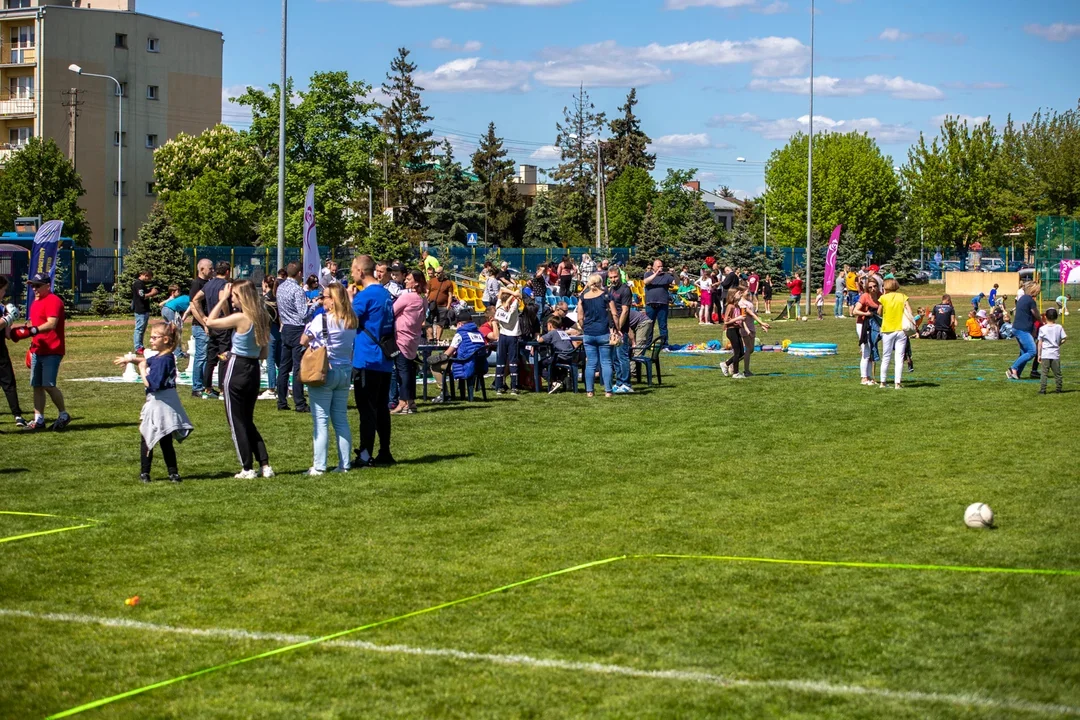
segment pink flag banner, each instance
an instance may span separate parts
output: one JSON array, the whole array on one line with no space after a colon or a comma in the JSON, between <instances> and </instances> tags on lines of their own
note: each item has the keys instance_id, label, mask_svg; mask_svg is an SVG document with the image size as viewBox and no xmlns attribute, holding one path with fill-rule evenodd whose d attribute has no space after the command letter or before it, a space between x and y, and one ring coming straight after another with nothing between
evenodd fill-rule
<instances>
[{"instance_id":1,"label":"pink flag banner","mask_svg":"<svg viewBox=\"0 0 1080 720\"><path fill-rule=\"evenodd\" d=\"M833 289L836 271L838 248L842 225L837 225L832 232L826 255L824 269L823 290L823 294L830 294Z\"/></svg>"},{"instance_id":2,"label":"pink flag banner","mask_svg":"<svg viewBox=\"0 0 1080 720\"><path fill-rule=\"evenodd\" d=\"M1060 260L1060 285L1073 284L1080 284L1080 259Z\"/></svg>"},{"instance_id":3,"label":"pink flag banner","mask_svg":"<svg viewBox=\"0 0 1080 720\"><path fill-rule=\"evenodd\" d=\"M313 184L307 189L303 222L303 257L304 277L306 278L312 275L319 276L320 270L320 261L318 251L314 204L314 197L315 185Z\"/></svg>"}]
</instances>

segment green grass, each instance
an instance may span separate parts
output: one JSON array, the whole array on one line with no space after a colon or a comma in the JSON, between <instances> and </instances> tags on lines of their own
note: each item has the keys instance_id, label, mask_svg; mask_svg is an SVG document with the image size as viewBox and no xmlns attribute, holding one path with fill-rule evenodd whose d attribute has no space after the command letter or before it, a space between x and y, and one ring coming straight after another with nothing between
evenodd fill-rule
<instances>
[{"instance_id":1,"label":"green grass","mask_svg":"<svg viewBox=\"0 0 1080 720\"><path fill-rule=\"evenodd\" d=\"M197 431L179 450L183 485L137 483L139 387L66 381L117 372L109 363L131 343L127 328L72 328L61 381L75 421L65 434L20 435L7 417L0 424L0 509L96 518L94 528L0 544L0 610L83 615L189 628L224 628L315 636L377 621L583 562L628 553L675 553L1080 570L1080 537L1072 511L1080 502L1080 446L1075 433L1080 383L1074 348L1065 345L1066 394L1036 396L1037 384L1003 380L1016 343L916 343L916 370L901 393L859 386L853 323L781 323L765 340L839 341L841 356L814 360L764 352L754 357L757 376L741 383L683 365L718 365L716 356L665 359L664 385L613 399L538 395L426 407L418 415L393 419L396 468L310 478L301 475L311 464L310 419L260 403L257 414L278 478L241 482L221 403L185 400ZM1008 704L1027 702L1080 708L1080 577L1018 576L665 560L631 560L585 570L349 636L344 640L719 676L748 684L604 673L566 664L551 667L320 644L189 680L87 712L98 717L715 717L1043 717L1055 713ZM0 614L0 717L39 718L96 699L288 644L285 640L179 634ZM0 537L63 526L67 520L0 515ZM962 509L975 500L992 505L1000 529L980 532L962 526ZM900 693L838 694L766 681L806 681ZM709 340L717 331L677 320L674 341ZM975 695L999 704L979 707L902 694ZM20 370L20 388L29 406L27 372ZM125 608L124 598L139 594L142 604Z\"/></svg>"}]
</instances>

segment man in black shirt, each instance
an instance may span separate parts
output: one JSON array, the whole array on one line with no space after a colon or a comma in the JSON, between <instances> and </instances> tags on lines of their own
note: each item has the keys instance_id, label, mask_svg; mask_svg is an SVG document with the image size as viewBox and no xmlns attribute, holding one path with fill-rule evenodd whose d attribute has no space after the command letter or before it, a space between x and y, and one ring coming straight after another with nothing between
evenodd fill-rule
<instances>
[{"instance_id":1,"label":"man in black shirt","mask_svg":"<svg viewBox=\"0 0 1080 720\"><path fill-rule=\"evenodd\" d=\"M191 300L192 330L192 337L195 343L195 350L189 368L191 377L193 397L201 397L204 387L203 379L207 357L208 345L208 338L207 331L202 319L209 314L209 309L205 305L205 295L202 291L213 274L213 264L209 259L203 258L198 261L195 277L191 281L188 295ZM200 308L201 315L195 311L196 306Z\"/></svg>"},{"instance_id":2,"label":"man in black shirt","mask_svg":"<svg viewBox=\"0 0 1080 720\"><path fill-rule=\"evenodd\" d=\"M215 276L209 280L192 300L192 308L198 322L204 324L207 316L220 300L220 293L230 281L231 264L222 260L215 266ZM214 391L213 376L214 370L218 365L221 355L231 348L232 330L210 330L208 334L206 360L203 377L204 391L203 397L215 399L220 398L220 391ZM218 374L218 388L222 387L225 364L221 364ZM231 308L225 307L223 315L231 314Z\"/></svg>"},{"instance_id":3,"label":"man in black shirt","mask_svg":"<svg viewBox=\"0 0 1080 720\"><path fill-rule=\"evenodd\" d=\"M949 294L944 294L940 304L934 306L933 311L935 331L935 338L941 340L956 340L956 314Z\"/></svg>"},{"instance_id":4,"label":"man in black shirt","mask_svg":"<svg viewBox=\"0 0 1080 720\"><path fill-rule=\"evenodd\" d=\"M618 321L617 326L622 335L621 343L615 348L615 384L612 392L620 394L633 392L630 383L630 355L632 342L629 323L630 312L633 300L633 293L627 284L623 283L619 268L612 266L607 271L608 292L614 304Z\"/></svg>"},{"instance_id":5,"label":"man in black shirt","mask_svg":"<svg viewBox=\"0 0 1080 720\"><path fill-rule=\"evenodd\" d=\"M132 309L135 316L135 327L133 340L135 353L142 353L144 349L144 337L149 318L150 308L149 299L157 295L158 291L157 287L148 289L147 284L154 278L151 270L142 270L133 284L132 289Z\"/></svg>"}]
</instances>

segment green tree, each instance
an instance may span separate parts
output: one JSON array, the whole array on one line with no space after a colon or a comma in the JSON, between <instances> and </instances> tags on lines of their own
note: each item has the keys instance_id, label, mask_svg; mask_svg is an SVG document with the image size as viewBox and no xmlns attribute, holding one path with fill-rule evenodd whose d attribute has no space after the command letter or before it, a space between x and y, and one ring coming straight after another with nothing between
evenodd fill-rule
<instances>
[{"instance_id":1,"label":"green tree","mask_svg":"<svg viewBox=\"0 0 1080 720\"><path fill-rule=\"evenodd\" d=\"M78 199L85 194L80 177L52 139L43 140L35 137L30 139L21 149L11 155L0 177L0 225L5 231L14 229L15 218L22 216L40 216L42 221L64 220L64 235L71 237L76 246L89 247L91 239L91 232Z\"/></svg>"},{"instance_id":2,"label":"green tree","mask_svg":"<svg viewBox=\"0 0 1080 720\"><path fill-rule=\"evenodd\" d=\"M364 101L371 88L364 82L350 80L346 71L314 73L307 89L294 94L291 78L286 85L286 97L297 97L299 101L286 103L286 209L285 228L286 242L291 245L302 245L303 217L307 187L315 183L315 212L320 243L334 247L366 233L366 212L356 212L362 196L366 204L367 187L376 183L380 174L371 161L382 148L382 136L372 117L377 105ZM269 92L249 87L235 102L251 108L253 119L249 133L259 154L271 168L277 167L280 88L272 84ZM277 185L275 172L266 186L266 197L260 232L261 242L277 242Z\"/></svg>"},{"instance_id":3,"label":"green tree","mask_svg":"<svg viewBox=\"0 0 1080 720\"><path fill-rule=\"evenodd\" d=\"M159 199L172 222L178 241L185 246L238 246L253 245L259 242L260 225L269 207L268 191L273 173L251 136L223 125L219 125L196 136L181 133L154 152L156 183Z\"/></svg>"},{"instance_id":4,"label":"green tree","mask_svg":"<svg viewBox=\"0 0 1080 720\"><path fill-rule=\"evenodd\" d=\"M463 244L467 241L466 235L482 226L482 216L476 205L469 204L473 191L472 185L465 175L460 163L455 160L450 142L446 139L443 146L443 154L440 158L429 197L427 241L438 245Z\"/></svg>"},{"instance_id":5,"label":"green tree","mask_svg":"<svg viewBox=\"0 0 1080 720\"><path fill-rule=\"evenodd\" d=\"M1080 100L1076 107L1059 114L1052 110L1036 112L1030 122L1024 124L1020 133L1024 159L1032 180L1032 209L1039 214L1066 215L1080 215Z\"/></svg>"},{"instance_id":6,"label":"green tree","mask_svg":"<svg viewBox=\"0 0 1080 720\"><path fill-rule=\"evenodd\" d=\"M508 157L501 138L496 135L494 122L488 125L487 133L481 139L477 150L471 157L472 168L478 179L477 190L486 212L486 226L490 238L484 237L484 243L496 243L503 247L516 245L513 230L522 209L522 203L516 189L513 185L514 161Z\"/></svg>"},{"instance_id":7,"label":"green tree","mask_svg":"<svg viewBox=\"0 0 1080 720\"><path fill-rule=\"evenodd\" d=\"M573 98L573 104L563 108L563 120L557 124L556 146L560 151L561 162L552 174L555 181L562 185L557 198L560 202L564 241L570 241L571 236L580 237L582 242L591 235L594 219L593 203L595 198L597 141L606 121L604 113L596 113L587 91L581 86Z\"/></svg>"},{"instance_id":8,"label":"green tree","mask_svg":"<svg viewBox=\"0 0 1080 720\"><path fill-rule=\"evenodd\" d=\"M680 263L688 264L692 267L698 267L707 257L715 254L717 246L720 229L707 205L698 197L694 197L687 222L683 227L676 245Z\"/></svg>"},{"instance_id":9,"label":"green tree","mask_svg":"<svg viewBox=\"0 0 1080 720\"><path fill-rule=\"evenodd\" d=\"M654 259L662 259L666 266L670 261L670 253L659 223L651 205L647 209L639 230L635 245L634 253L627 262L627 272L632 276L640 277L651 265Z\"/></svg>"},{"instance_id":10,"label":"green tree","mask_svg":"<svg viewBox=\"0 0 1080 720\"><path fill-rule=\"evenodd\" d=\"M947 117L941 126L940 135L928 144L924 135L908 152L908 162L901 171L911 199L910 210L932 244L954 247L965 262L969 246L977 240L991 238L1000 233L1008 224L995 200L998 194L996 181L1001 145L996 130L989 119L973 127L952 117Z\"/></svg>"},{"instance_id":11,"label":"green tree","mask_svg":"<svg viewBox=\"0 0 1080 720\"><path fill-rule=\"evenodd\" d=\"M694 168L684 170L668 169L665 179L661 182L659 194L654 204L653 210L662 235L667 245L675 246L681 237L682 229L689 220L695 201L701 199L697 194L687 189L686 184L690 182L698 171Z\"/></svg>"},{"instance_id":12,"label":"green tree","mask_svg":"<svg viewBox=\"0 0 1080 720\"><path fill-rule=\"evenodd\" d=\"M548 192L537 193L535 203L526 211L526 223L522 246L535 248L546 247L557 247L560 243L559 227L560 223L558 210L552 193Z\"/></svg>"},{"instance_id":13,"label":"green tree","mask_svg":"<svg viewBox=\"0 0 1080 720\"><path fill-rule=\"evenodd\" d=\"M633 245L649 205L656 200L655 183L647 170L639 167L630 166L624 169L612 183L606 187L607 212L610 246L615 247L628 247Z\"/></svg>"},{"instance_id":14,"label":"green tree","mask_svg":"<svg viewBox=\"0 0 1080 720\"><path fill-rule=\"evenodd\" d=\"M165 289L171 284L177 284L185 288L190 281L192 268L176 238L169 216L161 203L155 203L138 233L137 239L130 246L125 256L122 271L113 288L117 298L130 298L131 288L139 273L148 270L153 272L155 284Z\"/></svg>"},{"instance_id":15,"label":"green tree","mask_svg":"<svg viewBox=\"0 0 1080 720\"><path fill-rule=\"evenodd\" d=\"M90 313L102 317L106 316L112 311L113 305L112 300L104 285L105 284L98 284L92 296L90 306Z\"/></svg>"},{"instance_id":16,"label":"green tree","mask_svg":"<svg viewBox=\"0 0 1080 720\"><path fill-rule=\"evenodd\" d=\"M890 158L882 154L875 141L862 132L824 133L814 138L813 232L815 239L827 238L834 226L841 224L849 229L861 249L887 253L893 245L901 218L901 190ZM770 244L797 246L806 242L807 135L798 133L782 148L773 152L766 166L766 183L769 188L768 200Z\"/></svg>"},{"instance_id":17,"label":"green tree","mask_svg":"<svg viewBox=\"0 0 1080 720\"><path fill-rule=\"evenodd\" d=\"M377 260L390 261L396 259L401 259L408 263L413 257L414 246L409 240L403 228L390 221L384 214L374 216L369 234L356 243L356 253L369 255Z\"/></svg>"},{"instance_id":18,"label":"green tree","mask_svg":"<svg viewBox=\"0 0 1080 720\"><path fill-rule=\"evenodd\" d=\"M608 178L610 182L616 179L628 168L636 168L651 172L655 167L655 155L647 152L650 139L641 129L640 120L634 113L634 109L637 104L636 88L632 88L626 99L626 103L618 109L623 115L612 120L608 125L613 137L603 145L610 169Z\"/></svg>"},{"instance_id":19,"label":"green tree","mask_svg":"<svg viewBox=\"0 0 1080 720\"><path fill-rule=\"evenodd\" d=\"M390 99L379 120L387 141L384 150L386 206L394 208L395 223L416 232L424 227L424 216L426 199L424 190L433 179L432 156L436 144L427 125L433 119L428 113L428 108L422 103L420 93L423 89L415 84L413 76L417 66L408 60L409 50L401 47L393 60L382 87L383 91Z\"/></svg>"}]
</instances>

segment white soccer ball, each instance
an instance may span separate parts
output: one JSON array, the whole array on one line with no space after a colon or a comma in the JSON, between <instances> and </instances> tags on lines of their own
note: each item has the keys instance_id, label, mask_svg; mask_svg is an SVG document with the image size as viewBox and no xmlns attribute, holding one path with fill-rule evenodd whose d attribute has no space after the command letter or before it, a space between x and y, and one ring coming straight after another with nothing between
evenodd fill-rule
<instances>
[{"instance_id":1,"label":"white soccer ball","mask_svg":"<svg viewBox=\"0 0 1080 720\"><path fill-rule=\"evenodd\" d=\"M994 514L991 508L987 505L983 503L973 503L965 509L964 517L964 521L967 526L973 528L987 528L993 525Z\"/></svg>"}]
</instances>

